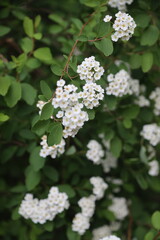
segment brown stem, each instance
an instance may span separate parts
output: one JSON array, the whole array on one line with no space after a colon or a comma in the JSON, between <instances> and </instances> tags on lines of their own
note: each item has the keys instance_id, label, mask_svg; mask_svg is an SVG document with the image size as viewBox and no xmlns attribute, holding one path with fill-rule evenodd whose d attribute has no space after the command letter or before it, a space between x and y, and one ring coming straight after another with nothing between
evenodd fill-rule
<instances>
[{"instance_id":1,"label":"brown stem","mask_svg":"<svg viewBox=\"0 0 160 240\"><path fill-rule=\"evenodd\" d=\"M103 39L108 37L109 36L110 36L113 31L110 32L110 33L100 38L96 38L92 40L88 40L88 42L92 42L99 41Z\"/></svg>"},{"instance_id":2,"label":"brown stem","mask_svg":"<svg viewBox=\"0 0 160 240\"><path fill-rule=\"evenodd\" d=\"M153 238L153 240L157 240L160 235L160 232L156 233L158 234Z\"/></svg>"},{"instance_id":3,"label":"brown stem","mask_svg":"<svg viewBox=\"0 0 160 240\"><path fill-rule=\"evenodd\" d=\"M131 212L129 215L129 222L127 236L127 240L132 240L132 231L133 219L131 215Z\"/></svg>"}]
</instances>

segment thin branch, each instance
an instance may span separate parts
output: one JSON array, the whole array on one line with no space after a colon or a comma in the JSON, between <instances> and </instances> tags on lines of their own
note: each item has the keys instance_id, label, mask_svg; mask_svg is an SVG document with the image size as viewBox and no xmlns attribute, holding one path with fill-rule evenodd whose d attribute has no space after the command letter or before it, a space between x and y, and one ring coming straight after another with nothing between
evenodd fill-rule
<instances>
[{"instance_id":1,"label":"thin branch","mask_svg":"<svg viewBox=\"0 0 160 240\"><path fill-rule=\"evenodd\" d=\"M160 232L156 233L158 234L153 238L153 240L157 240L158 238L159 236L160 238Z\"/></svg>"}]
</instances>

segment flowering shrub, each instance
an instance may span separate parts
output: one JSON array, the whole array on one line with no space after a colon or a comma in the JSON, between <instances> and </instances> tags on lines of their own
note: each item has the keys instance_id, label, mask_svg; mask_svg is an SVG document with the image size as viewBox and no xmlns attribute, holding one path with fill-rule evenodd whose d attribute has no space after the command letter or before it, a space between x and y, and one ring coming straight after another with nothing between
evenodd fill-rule
<instances>
[{"instance_id":1,"label":"flowering shrub","mask_svg":"<svg viewBox=\"0 0 160 240\"><path fill-rule=\"evenodd\" d=\"M49 240L53 239L67 240L160 240L160 172L159 168L160 160L160 86L159 75L160 69L159 36L160 22L159 18L160 6L159 1L131 0L92 0L30 1L24 2L7 0L1 2L0 16L1 20L0 31L0 100L1 108L0 112L1 170L0 186L1 192L0 204L1 210L0 238L7 240Z\"/></svg>"}]
</instances>

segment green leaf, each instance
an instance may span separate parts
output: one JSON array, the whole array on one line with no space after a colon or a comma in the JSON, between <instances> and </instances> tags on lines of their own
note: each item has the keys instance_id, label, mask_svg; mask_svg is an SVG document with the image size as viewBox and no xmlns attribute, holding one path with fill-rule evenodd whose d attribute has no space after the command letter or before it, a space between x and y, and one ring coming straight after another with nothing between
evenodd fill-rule
<instances>
[{"instance_id":1,"label":"green leaf","mask_svg":"<svg viewBox=\"0 0 160 240\"><path fill-rule=\"evenodd\" d=\"M57 182L59 178L59 176L58 171L54 168L50 166L45 166L43 169L43 171L46 177L50 179L51 180L53 181L51 182Z\"/></svg>"},{"instance_id":2,"label":"green leaf","mask_svg":"<svg viewBox=\"0 0 160 240\"><path fill-rule=\"evenodd\" d=\"M11 84L6 96L5 95L5 100L7 104L7 106L11 107L15 106L20 99L21 99L21 84L18 82L13 81Z\"/></svg>"},{"instance_id":3,"label":"green leaf","mask_svg":"<svg viewBox=\"0 0 160 240\"><path fill-rule=\"evenodd\" d=\"M118 158L119 157L122 150L122 142L120 138L115 136L111 141L111 144L110 149L113 155Z\"/></svg>"},{"instance_id":4,"label":"green leaf","mask_svg":"<svg viewBox=\"0 0 160 240\"><path fill-rule=\"evenodd\" d=\"M76 232L72 231L72 229L70 225L67 229L67 239L70 240L80 240L81 238L81 236Z\"/></svg>"},{"instance_id":5,"label":"green leaf","mask_svg":"<svg viewBox=\"0 0 160 240\"><path fill-rule=\"evenodd\" d=\"M59 191L61 192L65 192L68 196L69 198L73 198L76 194L74 190L71 186L67 184L62 184L64 185L58 185Z\"/></svg>"},{"instance_id":6,"label":"green leaf","mask_svg":"<svg viewBox=\"0 0 160 240\"><path fill-rule=\"evenodd\" d=\"M33 86L27 83L23 83L21 84L22 88L22 99L25 100L26 103L30 105L33 105L35 101L37 95L37 91L36 89L32 87Z\"/></svg>"},{"instance_id":7,"label":"green leaf","mask_svg":"<svg viewBox=\"0 0 160 240\"><path fill-rule=\"evenodd\" d=\"M58 122L54 122L56 123L53 123L49 134L47 140L49 146L52 146L56 144L60 144L60 143L62 139L63 131L62 124Z\"/></svg>"},{"instance_id":8,"label":"green leaf","mask_svg":"<svg viewBox=\"0 0 160 240\"><path fill-rule=\"evenodd\" d=\"M123 121L123 123L124 127L128 129L132 127L132 121L129 119L125 118Z\"/></svg>"},{"instance_id":9,"label":"green leaf","mask_svg":"<svg viewBox=\"0 0 160 240\"><path fill-rule=\"evenodd\" d=\"M136 18L134 18L137 25L138 26L143 27L141 28L146 28L148 25L151 19L151 16L147 14L143 13L142 14L138 14L138 15L134 17Z\"/></svg>"},{"instance_id":10,"label":"green leaf","mask_svg":"<svg viewBox=\"0 0 160 240\"><path fill-rule=\"evenodd\" d=\"M0 37L5 35L10 32L11 28L10 28L6 26L0 25Z\"/></svg>"},{"instance_id":11,"label":"green leaf","mask_svg":"<svg viewBox=\"0 0 160 240\"><path fill-rule=\"evenodd\" d=\"M132 105L130 106L126 109L122 111L122 116L126 119L135 119L138 115L140 110L139 106L135 105Z\"/></svg>"},{"instance_id":12,"label":"green leaf","mask_svg":"<svg viewBox=\"0 0 160 240\"><path fill-rule=\"evenodd\" d=\"M31 153L29 159L29 161L31 165L32 166L34 171L36 172L40 170L42 168L43 168L45 162L45 158L40 157L40 153L41 147L39 146L35 148L34 148Z\"/></svg>"},{"instance_id":13,"label":"green leaf","mask_svg":"<svg viewBox=\"0 0 160 240\"><path fill-rule=\"evenodd\" d=\"M5 77L0 76L0 95L5 96L6 95L11 84L11 80L9 76L3 76Z\"/></svg>"},{"instance_id":14,"label":"green leaf","mask_svg":"<svg viewBox=\"0 0 160 240\"><path fill-rule=\"evenodd\" d=\"M12 217L11 215L12 220L18 220L20 218L20 214L18 213L19 207L16 207L12 212Z\"/></svg>"},{"instance_id":15,"label":"green leaf","mask_svg":"<svg viewBox=\"0 0 160 240\"><path fill-rule=\"evenodd\" d=\"M36 33L32 36L37 40L40 40L42 37L42 33Z\"/></svg>"},{"instance_id":16,"label":"green leaf","mask_svg":"<svg viewBox=\"0 0 160 240\"><path fill-rule=\"evenodd\" d=\"M95 117L95 111L92 109L88 109L86 110L89 118L89 120L93 120Z\"/></svg>"},{"instance_id":17,"label":"green leaf","mask_svg":"<svg viewBox=\"0 0 160 240\"><path fill-rule=\"evenodd\" d=\"M38 135L39 135L39 136L44 134L46 131L49 125L49 120L43 120L41 121L36 121L32 127L32 131Z\"/></svg>"},{"instance_id":18,"label":"green leaf","mask_svg":"<svg viewBox=\"0 0 160 240\"><path fill-rule=\"evenodd\" d=\"M87 36L83 35L80 36L76 39L83 42L89 41L88 40Z\"/></svg>"},{"instance_id":19,"label":"green leaf","mask_svg":"<svg viewBox=\"0 0 160 240\"><path fill-rule=\"evenodd\" d=\"M135 176L138 183L141 188L145 190L148 188L148 185L146 180L142 174L140 173L135 173Z\"/></svg>"},{"instance_id":20,"label":"green leaf","mask_svg":"<svg viewBox=\"0 0 160 240\"><path fill-rule=\"evenodd\" d=\"M95 7L99 5L100 4L99 1L95 0L80 0L81 3L89 7Z\"/></svg>"},{"instance_id":21,"label":"green leaf","mask_svg":"<svg viewBox=\"0 0 160 240\"><path fill-rule=\"evenodd\" d=\"M54 228L54 223L52 222L47 222L43 225L45 230L49 232L52 232Z\"/></svg>"},{"instance_id":22,"label":"green leaf","mask_svg":"<svg viewBox=\"0 0 160 240\"><path fill-rule=\"evenodd\" d=\"M35 50L33 54L35 58L39 59L40 60L45 62L49 62L49 64L52 60L52 54L50 48L46 47L42 47L44 48L39 48Z\"/></svg>"},{"instance_id":23,"label":"green leaf","mask_svg":"<svg viewBox=\"0 0 160 240\"><path fill-rule=\"evenodd\" d=\"M76 154L76 150L75 146L71 146L66 152L66 155L69 156L74 154L75 152Z\"/></svg>"},{"instance_id":24,"label":"green leaf","mask_svg":"<svg viewBox=\"0 0 160 240\"><path fill-rule=\"evenodd\" d=\"M148 232L145 236L144 240L153 240L155 235L153 231L152 230Z\"/></svg>"},{"instance_id":25,"label":"green leaf","mask_svg":"<svg viewBox=\"0 0 160 240\"><path fill-rule=\"evenodd\" d=\"M52 96L52 92L50 88L46 82L45 81L41 81L40 84L40 86L42 93L45 97L45 98L49 100L49 98L50 100Z\"/></svg>"},{"instance_id":26,"label":"green leaf","mask_svg":"<svg viewBox=\"0 0 160 240\"><path fill-rule=\"evenodd\" d=\"M111 110L115 110L117 103L117 98L115 96L111 96L107 95L105 97L108 109Z\"/></svg>"},{"instance_id":27,"label":"green leaf","mask_svg":"<svg viewBox=\"0 0 160 240\"><path fill-rule=\"evenodd\" d=\"M143 72L148 72L151 68L153 64L153 54L150 52L146 53L145 52L142 56L142 64L141 64Z\"/></svg>"},{"instance_id":28,"label":"green leaf","mask_svg":"<svg viewBox=\"0 0 160 240\"><path fill-rule=\"evenodd\" d=\"M159 30L156 26L152 25L150 25L148 29L142 34L140 42L142 46L146 46L144 45L150 46L154 45L157 41L159 36Z\"/></svg>"},{"instance_id":29,"label":"green leaf","mask_svg":"<svg viewBox=\"0 0 160 240\"><path fill-rule=\"evenodd\" d=\"M27 171L25 183L26 183L27 190L30 191L32 190L39 184L40 180L41 176L40 178L40 174L39 172L35 172L31 167L29 170L30 171Z\"/></svg>"},{"instance_id":30,"label":"green leaf","mask_svg":"<svg viewBox=\"0 0 160 240\"><path fill-rule=\"evenodd\" d=\"M50 19L55 22L59 24L60 25L65 28L67 24L67 21L64 21L62 17L58 14L51 14L49 15L49 19Z\"/></svg>"},{"instance_id":31,"label":"green leaf","mask_svg":"<svg viewBox=\"0 0 160 240\"><path fill-rule=\"evenodd\" d=\"M108 56L112 54L113 50L113 44L111 40L107 38L101 40L100 41L94 42L94 44L98 50L99 49L105 56Z\"/></svg>"},{"instance_id":32,"label":"green leaf","mask_svg":"<svg viewBox=\"0 0 160 240\"><path fill-rule=\"evenodd\" d=\"M34 33L33 20L28 17L25 17L23 23L23 27L25 32L28 36L32 38Z\"/></svg>"},{"instance_id":33,"label":"green leaf","mask_svg":"<svg viewBox=\"0 0 160 240\"><path fill-rule=\"evenodd\" d=\"M50 118L52 116L53 112L53 107L51 102L46 103L44 106L43 106L40 118L42 120L46 120Z\"/></svg>"},{"instance_id":34,"label":"green leaf","mask_svg":"<svg viewBox=\"0 0 160 240\"><path fill-rule=\"evenodd\" d=\"M4 122L8 120L9 118L9 116L3 113L0 113L0 122Z\"/></svg>"},{"instance_id":35,"label":"green leaf","mask_svg":"<svg viewBox=\"0 0 160 240\"><path fill-rule=\"evenodd\" d=\"M32 39L31 39L27 37L25 39L24 37L21 41L21 47L24 52L27 53L31 52L33 48L33 43Z\"/></svg>"},{"instance_id":36,"label":"green leaf","mask_svg":"<svg viewBox=\"0 0 160 240\"><path fill-rule=\"evenodd\" d=\"M52 65L51 68L51 70L55 75L60 76L62 75L63 67L61 66L56 65Z\"/></svg>"},{"instance_id":37,"label":"green leaf","mask_svg":"<svg viewBox=\"0 0 160 240\"><path fill-rule=\"evenodd\" d=\"M41 16L39 15L38 14L35 18L35 22L34 25L36 29L39 25L41 21Z\"/></svg>"},{"instance_id":38,"label":"green leaf","mask_svg":"<svg viewBox=\"0 0 160 240\"><path fill-rule=\"evenodd\" d=\"M147 158L146 149L143 145L140 150L140 153L139 153L141 161L146 164L146 162L147 164L149 159Z\"/></svg>"},{"instance_id":39,"label":"green leaf","mask_svg":"<svg viewBox=\"0 0 160 240\"><path fill-rule=\"evenodd\" d=\"M97 34L97 38L102 37L110 33L111 31L111 25L108 21L107 23L105 22L101 22L95 27L95 31Z\"/></svg>"},{"instance_id":40,"label":"green leaf","mask_svg":"<svg viewBox=\"0 0 160 240\"><path fill-rule=\"evenodd\" d=\"M152 224L155 229L160 230L160 211L155 211L157 212L154 212L151 218L151 220Z\"/></svg>"},{"instance_id":41,"label":"green leaf","mask_svg":"<svg viewBox=\"0 0 160 240\"><path fill-rule=\"evenodd\" d=\"M141 55L137 54L132 54L130 60L130 64L132 69L136 69L140 67L141 66L141 62L142 60Z\"/></svg>"}]
</instances>

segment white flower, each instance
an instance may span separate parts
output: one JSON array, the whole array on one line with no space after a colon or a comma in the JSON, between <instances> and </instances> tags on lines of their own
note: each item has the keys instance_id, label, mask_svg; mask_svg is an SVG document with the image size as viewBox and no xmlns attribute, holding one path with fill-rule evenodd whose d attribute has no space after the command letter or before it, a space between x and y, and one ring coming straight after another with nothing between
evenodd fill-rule
<instances>
[{"instance_id":1,"label":"white flower","mask_svg":"<svg viewBox=\"0 0 160 240\"><path fill-rule=\"evenodd\" d=\"M46 199L42 199L40 200L36 198L35 197L34 199L32 194L26 194L26 195L22 201L22 202L19 209L19 214L23 216L26 219L30 219L35 223L37 223L44 224L47 220L52 221L55 217L58 214L69 208L69 206L68 197L66 193L60 193L57 187L51 187L47 198Z\"/></svg>"},{"instance_id":2,"label":"white flower","mask_svg":"<svg viewBox=\"0 0 160 240\"><path fill-rule=\"evenodd\" d=\"M152 146L156 146L160 141L160 127L155 123L151 124L144 125L142 130L140 134L142 134L140 135L144 137L143 138L149 141Z\"/></svg>"},{"instance_id":3,"label":"white flower","mask_svg":"<svg viewBox=\"0 0 160 240\"><path fill-rule=\"evenodd\" d=\"M65 81L62 79L61 79L57 81L57 86L62 87L65 85Z\"/></svg>"},{"instance_id":4,"label":"white flower","mask_svg":"<svg viewBox=\"0 0 160 240\"><path fill-rule=\"evenodd\" d=\"M109 22L112 18L112 16L108 15L106 15L103 20L105 22Z\"/></svg>"},{"instance_id":5,"label":"white flower","mask_svg":"<svg viewBox=\"0 0 160 240\"><path fill-rule=\"evenodd\" d=\"M148 174L152 176L158 176L159 174L159 164L157 160L153 160L148 163L149 167L149 169Z\"/></svg>"},{"instance_id":6,"label":"white flower","mask_svg":"<svg viewBox=\"0 0 160 240\"><path fill-rule=\"evenodd\" d=\"M101 159L104 155L104 152L101 145L95 140L90 140L87 146L89 150L87 151L86 156L89 160L93 161L94 164L100 164L101 160Z\"/></svg>"},{"instance_id":7,"label":"white flower","mask_svg":"<svg viewBox=\"0 0 160 240\"><path fill-rule=\"evenodd\" d=\"M108 4L109 6L114 8L118 8L118 10L122 11L126 11L126 4L130 5L133 1L134 0L109 0Z\"/></svg>"},{"instance_id":8,"label":"white flower","mask_svg":"<svg viewBox=\"0 0 160 240\"><path fill-rule=\"evenodd\" d=\"M84 216L82 213L77 213L74 218L72 224L72 230L79 233L81 235L83 235L88 228L89 230L90 225L89 220L89 218Z\"/></svg>"},{"instance_id":9,"label":"white flower","mask_svg":"<svg viewBox=\"0 0 160 240\"><path fill-rule=\"evenodd\" d=\"M112 236L108 236L100 239L98 240L122 240L114 235L110 235Z\"/></svg>"},{"instance_id":10,"label":"white flower","mask_svg":"<svg viewBox=\"0 0 160 240\"><path fill-rule=\"evenodd\" d=\"M101 177L91 177L90 180L90 182L93 186L93 192L96 198L97 200L98 198L98 200L103 198L105 191L108 187L108 184L105 182L104 181Z\"/></svg>"},{"instance_id":11,"label":"white flower","mask_svg":"<svg viewBox=\"0 0 160 240\"><path fill-rule=\"evenodd\" d=\"M119 197L115 197L112 199L112 203L111 207L110 205L108 209L113 212L116 218L116 219L121 220L122 220L127 216L129 212L128 211L127 202L125 198Z\"/></svg>"},{"instance_id":12,"label":"white flower","mask_svg":"<svg viewBox=\"0 0 160 240\"><path fill-rule=\"evenodd\" d=\"M121 38L124 41L128 41L131 37L133 35L136 24L134 20L129 14L123 13L119 11L115 16L116 16L116 18L113 25L113 28L115 31L111 36L112 41L117 41Z\"/></svg>"},{"instance_id":13,"label":"white flower","mask_svg":"<svg viewBox=\"0 0 160 240\"><path fill-rule=\"evenodd\" d=\"M158 116L160 115L160 87L158 87L153 91L152 91L149 98L154 101L154 114Z\"/></svg>"},{"instance_id":14,"label":"white flower","mask_svg":"<svg viewBox=\"0 0 160 240\"><path fill-rule=\"evenodd\" d=\"M93 216L95 209L95 202L96 198L92 195L88 196L90 197L85 197L81 198L78 202L78 204L81 208L81 211L83 215L89 218L91 218Z\"/></svg>"},{"instance_id":15,"label":"white flower","mask_svg":"<svg viewBox=\"0 0 160 240\"><path fill-rule=\"evenodd\" d=\"M84 58L86 59L81 63L82 64L77 66L77 72L79 75L81 80L85 80L87 83L91 83L96 81L100 79L104 72L104 68L102 67L100 67L100 63L97 61L96 61L94 56L92 56L88 58Z\"/></svg>"}]
</instances>

